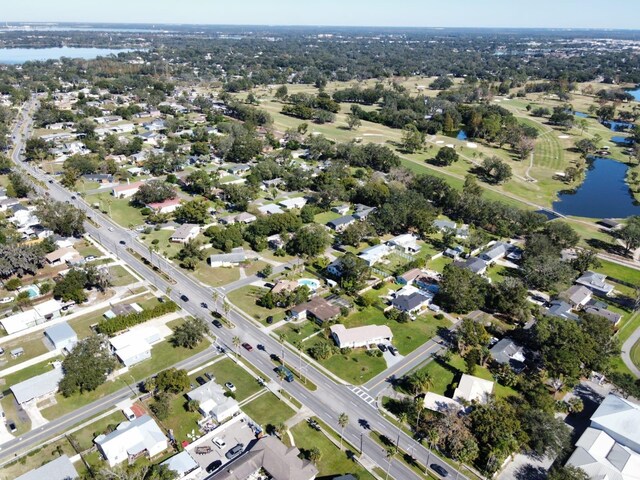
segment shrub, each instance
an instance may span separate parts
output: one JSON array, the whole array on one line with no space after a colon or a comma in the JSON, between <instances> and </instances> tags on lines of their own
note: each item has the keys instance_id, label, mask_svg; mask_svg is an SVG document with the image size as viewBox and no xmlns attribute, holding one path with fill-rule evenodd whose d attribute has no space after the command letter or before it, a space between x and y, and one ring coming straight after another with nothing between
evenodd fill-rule
<instances>
[{"instance_id":1,"label":"shrub","mask_svg":"<svg viewBox=\"0 0 640 480\"><path fill-rule=\"evenodd\" d=\"M10 291L14 291L17 290L22 287L22 282L20 278L13 278L5 282L5 288Z\"/></svg>"},{"instance_id":2,"label":"shrub","mask_svg":"<svg viewBox=\"0 0 640 480\"><path fill-rule=\"evenodd\" d=\"M145 322L154 318L177 311L179 307L174 301L167 301L158 305L151 309L124 315L120 315L110 319L104 320L98 324L96 328L97 332L102 334L111 335L120 331Z\"/></svg>"},{"instance_id":3,"label":"shrub","mask_svg":"<svg viewBox=\"0 0 640 480\"><path fill-rule=\"evenodd\" d=\"M382 357L383 353L378 349L377 348L375 349L370 349L366 351L366 354L369 356L376 358Z\"/></svg>"},{"instance_id":4,"label":"shrub","mask_svg":"<svg viewBox=\"0 0 640 480\"><path fill-rule=\"evenodd\" d=\"M439 314L434 315L434 318L438 320L440 320L444 319L444 315L441 313L437 313Z\"/></svg>"}]
</instances>

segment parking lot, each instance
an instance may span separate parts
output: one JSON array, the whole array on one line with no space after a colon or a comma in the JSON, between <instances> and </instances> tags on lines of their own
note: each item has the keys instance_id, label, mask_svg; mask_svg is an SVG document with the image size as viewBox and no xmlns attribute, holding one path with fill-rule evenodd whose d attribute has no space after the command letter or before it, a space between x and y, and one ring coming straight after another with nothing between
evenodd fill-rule
<instances>
[{"instance_id":1,"label":"parking lot","mask_svg":"<svg viewBox=\"0 0 640 480\"><path fill-rule=\"evenodd\" d=\"M224 455L237 444L243 444L245 449L257 438L249 425L250 421L246 415L241 415L220 426L213 431L204 436L201 440L195 442L187 447L190 454L198 463L204 469L218 460L224 465L230 461ZM197 455L196 450L199 447L211 447L211 452ZM225 443L223 447L216 446L212 441L220 439Z\"/></svg>"}]
</instances>

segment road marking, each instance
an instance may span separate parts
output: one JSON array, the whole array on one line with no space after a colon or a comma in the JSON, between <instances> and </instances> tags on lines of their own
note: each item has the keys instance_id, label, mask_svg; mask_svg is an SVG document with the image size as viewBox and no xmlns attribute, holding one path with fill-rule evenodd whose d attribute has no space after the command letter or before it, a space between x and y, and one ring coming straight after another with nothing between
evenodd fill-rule
<instances>
[{"instance_id":1,"label":"road marking","mask_svg":"<svg viewBox=\"0 0 640 480\"><path fill-rule=\"evenodd\" d=\"M358 387L352 386L354 387L350 387L350 390L355 393L358 397L374 408L376 408L376 402L375 398L371 397L367 392L362 389L365 387Z\"/></svg>"}]
</instances>

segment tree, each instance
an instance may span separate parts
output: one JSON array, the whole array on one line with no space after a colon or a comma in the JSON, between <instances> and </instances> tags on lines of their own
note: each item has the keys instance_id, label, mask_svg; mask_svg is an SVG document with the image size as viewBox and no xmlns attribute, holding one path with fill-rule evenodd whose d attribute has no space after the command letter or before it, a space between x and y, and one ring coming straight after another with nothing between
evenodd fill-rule
<instances>
[{"instance_id":1,"label":"tree","mask_svg":"<svg viewBox=\"0 0 640 480\"><path fill-rule=\"evenodd\" d=\"M190 380L187 371L183 369L170 368L157 373L155 384L158 391L176 394L181 393L188 389L190 386Z\"/></svg>"},{"instance_id":2,"label":"tree","mask_svg":"<svg viewBox=\"0 0 640 480\"><path fill-rule=\"evenodd\" d=\"M439 291L437 297L437 303L449 311L460 313L466 313L483 307L485 303L485 296L487 289L487 282L483 278L468 270L457 266L453 264L449 264L445 268L443 272Z\"/></svg>"},{"instance_id":3,"label":"tree","mask_svg":"<svg viewBox=\"0 0 640 480\"><path fill-rule=\"evenodd\" d=\"M105 382L107 375L116 367L116 363L107 346L105 336L93 335L78 342L73 349L64 359L62 365L64 376L58 385L63 396L68 397L77 392L81 393L94 390Z\"/></svg>"},{"instance_id":4,"label":"tree","mask_svg":"<svg viewBox=\"0 0 640 480\"><path fill-rule=\"evenodd\" d=\"M37 207L36 214L43 226L51 230L56 234L67 237L80 237L85 233L84 222L86 219L86 214L80 209L70 204L47 199L40 202Z\"/></svg>"},{"instance_id":5,"label":"tree","mask_svg":"<svg viewBox=\"0 0 640 480\"><path fill-rule=\"evenodd\" d=\"M593 153L597 150L597 146L593 141L589 139L584 138L579 140L575 143L575 148L579 151L584 158Z\"/></svg>"},{"instance_id":6,"label":"tree","mask_svg":"<svg viewBox=\"0 0 640 480\"><path fill-rule=\"evenodd\" d=\"M185 179L187 185L189 190L193 193L203 195L208 195L213 187L214 182L211 174L205 170L195 170L188 175Z\"/></svg>"},{"instance_id":7,"label":"tree","mask_svg":"<svg viewBox=\"0 0 640 480\"><path fill-rule=\"evenodd\" d=\"M424 145L425 139L424 133L420 132L417 128L415 124L410 123L406 125L403 129L401 144L403 150L409 153L413 153L422 149Z\"/></svg>"},{"instance_id":8,"label":"tree","mask_svg":"<svg viewBox=\"0 0 640 480\"><path fill-rule=\"evenodd\" d=\"M347 124L349 129L352 130L358 129L362 124L362 122L358 115L352 111L347 116Z\"/></svg>"},{"instance_id":9,"label":"tree","mask_svg":"<svg viewBox=\"0 0 640 480\"><path fill-rule=\"evenodd\" d=\"M386 448L386 455L388 463L386 472L385 479L386 480L388 479L391 462L398 452L397 447L393 445Z\"/></svg>"},{"instance_id":10,"label":"tree","mask_svg":"<svg viewBox=\"0 0 640 480\"><path fill-rule=\"evenodd\" d=\"M626 225L617 231L617 237L624 243L625 251L628 255L631 251L640 247L640 216L633 216L628 218Z\"/></svg>"},{"instance_id":11,"label":"tree","mask_svg":"<svg viewBox=\"0 0 640 480\"><path fill-rule=\"evenodd\" d=\"M285 100L288 94L288 90L286 85L280 85L276 90L274 97L275 98L279 100Z\"/></svg>"},{"instance_id":12,"label":"tree","mask_svg":"<svg viewBox=\"0 0 640 480\"><path fill-rule=\"evenodd\" d=\"M550 480L589 480L590 478L588 474L583 470L581 468L570 465L555 465L549 472L547 479Z\"/></svg>"},{"instance_id":13,"label":"tree","mask_svg":"<svg viewBox=\"0 0 640 480\"><path fill-rule=\"evenodd\" d=\"M588 248L578 250L577 255L571 262L572 267L581 274L593 268L599 268L601 264L596 250Z\"/></svg>"},{"instance_id":14,"label":"tree","mask_svg":"<svg viewBox=\"0 0 640 480\"><path fill-rule=\"evenodd\" d=\"M485 158L482 164L483 173L485 178L491 183L500 184L508 180L512 175L511 167L505 162L494 156L495 157Z\"/></svg>"},{"instance_id":15,"label":"tree","mask_svg":"<svg viewBox=\"0 0 640 480\"><path fill-rule=\"evenodd\" d=\"M232 340L232 343L234 347L236 350L236 354L238 357L239 353L239 348L241 344L242 343L240 338L238 336L234 336Z\"/></svg>"},{"instance_id":16,"label":"tree","mask_svg":"<svg viewBox=\"0 0 640 480\"><path fill-rule=\"evenodd\" d=\"M140 206L144 206L151 203L159 203L169 199L172 199L176 197L176 192L171 185L161 180L149 180L148 182L144 183L132 197L132 203Z\"/></svg>"},{"instance_id":17,"label":"tree","mask_svg":"<svg viewBox=\"0 0 640 480\"><path fill-rule=\"evenodd\" d=\"M198 263L206 258L205 251L201 249L201 242L196 239L192 239L187 241L175 257L181 261L181 266L186 269L193 270L197 267Z\"/></svg>"},{"instance_id":18,"label":"tree","mask_svg":"<svg viewBox=\"0 0 640 480\"><path fill-rule=\"evenodd\" d=\"M172 412L171 397L167 392L161 392L154 397L154 402L150 406L152 411L156 416L159 420L163 420L168 419Z\"/></svg>"},{"instance_id":19,"label":"tree","mask_svg":"<svg viewBox=\"0 0 640 480\"><path fill-rule=\"evenodd\" d=\"M523 429L528 438L527 444L530 450L540 457L547 455L550 458L558 456L570 446L570 431L562 419L556 418L552 413L528 408L520 416Z\"/></svg>"},{"instance_id":20,"label":"tree","mask_svg":"<svg viewBox=\"0 0 640 480\"><path fill-rule=\"evenodd\" d=\"M32 190L32 186L22 174L14 171L9 174L9 187L7 192L10 196L14 196L18 198L23 198L27 197Z\"/></svg>"},{"instance_id":21,"label":"tree","mask_svg":"<svg viewBox=\"0 0 640 480\"><path fill-rule=\"evenodd\" d=\"M295 235L287 244L287 249L291 254L309 257L315 257L322 253L330 245L330 238L324 226L312 223L303 226L297 231Z\"/></svg>"},{"instance_id":22,"label":"tree","mask_svg":"<svg viewBox=\"0 0 640 480\"><path fill-rule=\"evenodd\" d=\"M578 244L580 237L576 231L574 230L572 226L565 222L559 221L554 222L548 222L545 226L542 233L547 236L553 245L556 245L559 251L563 249L573 248Z\"/></svg>"},{"instance_id":23,"label":"tree","mask_svg":"<svg viewBox=\"0 0 640 480\"><path fill-rule=\"evenodd\" d=\"M447 166L451 165L459 159L459 156L455 149L450 147L445 146L440 149L436 155L435 159L434 159L436 163L440 165Z\"/></svg>"},{"instance_id":24,"label":"tree","mask_svg":"<svg viewBox=\"0 0 640 480\"><path fill-rule=\"evenodd\" d=\"M65 302L73 301L77 304L83 303L88 299L84 289L87 285L87 276L85 272L79 269L72 268L61 280L57 282L52 293L56 299L61 299Z\"/></svg>"},{"instance_id":25,"label":"tree","mask_svg":"<svg viewBox=\"0 0 640 480\"><path fill-rule=\"evenodd\" d=\"M273 271L273 267L269 264L262 269L258 272L260 276L264 278L268 278L272 273Z\"/></svg>"},{"instance_id":26,"label":"tree","mask_svg":"<svg viewBox=\"0 0 640 480\"><path fill-rule=\"evenodd\" d=\"M528 291L522 280L512 277L506 277L502 282L492 285L489 303L494 310L501 313L523 322L528 321L530 314L530 305L527 299L528 295Z\"/></svg>"},{"instance_id":27,"label":"tree","mask_svg":"<svg viewBox=\"0 0 640 480\"><path fill-rule=\"evenodd\" d=\"M465 177L465 181L463 187L463 193L468 196L473 197L480 197L483 191L482 186L477 182L476 177L472 174L467 174Z\"/></svg>"},{"instance_id":28,"label":"tree","mask_svg":"<svg viewBox=\"0 0 640 480\"><path fill-rule=\"evenodd\" d=\"M308 452L308 457L309 461L310 461L316 465L318 465L318 464L321 459L322 454L319 448L314 446Z\"/></svg>"},{"instance_id":29,"label":"tree","mask_svg":"<svg viewBox=\"0 0 640 480\"><path fill-rule=\"evenodd\" d=\"M414 395L418 395L428 390L433 384L433 379L427 371L423 370L417 370L413 373L407 377L407 382L411 390Z\"/></svg>"},{"instance_id":30,"label":"tree","mask_svg":"<svg viewBox=\"0 0 640 480\"><path fill-rule=\"evenodd\" d=\"M342 449L343 440L344 436L344 430L346 426L347 426L349 422L349 418L347 414L343 412L339 414L338 419L338 425L340 426L341 430L341 434L340 449Z\"/></svg>"},{"instance_id":31,"label":"tree","mask_svg":"<svg viewBox=\"0 0 640 480\"><path fill-rule=\"evenodd\" d=\"M209 329L203 320L199 318L190 318L176 328L172 337L172 343L176 346L192 349L196 347L204 338L205 334Z\"/></svg>"},{"instance_id":32,"label":"tree","mask_svg":"<svg viewBox=\"0 0 640 480\"><path fill-rule=\"evenodd\" d=\"M534 151L535 147L535 140L527 136L522 136L517 143L515 147L518 153L521 160L525 159Z\"/></svg>"},{"instance_id":33,"label":"tree","mask_svg":"<svg viewBox=\"0 0 640 480\"><path fill-rule=\"evenodd\" d=\"M469 318L464 318L459 327L455 333L455 337L457 344L457 350L464 356L468 350L478 347L484 347L490 343L491 335L486 330L483 324L475 321Z\"/></svg>"},{"instance_id":34,"label":"tree","mask_svg":"<svg viewBox=\"0 0 640 480\"><path fill-rule=\"evenodd\" d=\"M60 181L61 184L68 189L75 189L76 184L80 176L79 172L73 168L64 169L62 178Z\"/></svg>"},{"instance_id":35,"label":"tree","mask_svg":"<svg viewBox=\"0 0 640 480\"><path fill-rule=\"evenodd\" d=\"M210 219L209 208L209 202L202 199L196 199L184 203L175 210L174 217L178 223L184 223L205 224Z\"/></svg>"}]
</instances>

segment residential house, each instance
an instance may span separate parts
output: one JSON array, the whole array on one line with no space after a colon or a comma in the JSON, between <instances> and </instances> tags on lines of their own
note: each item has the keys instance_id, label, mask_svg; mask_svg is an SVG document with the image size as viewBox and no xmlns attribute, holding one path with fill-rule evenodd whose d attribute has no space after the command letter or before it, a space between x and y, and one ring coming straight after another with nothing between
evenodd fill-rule
<instances>
[{"instance_id":1,"label":"residential house","mask_svg":"<svg viewBox=\"0 0 640 480\"><path fill-rule=\"evenodd\" d=\"M409 285L413 283L415 279L422 275L422 271L418 268L414 268L396 277L396 283L403 285Z\"/></svg>"},{"instance_id":2,"label":"residential house","mask_svg":"<svg viewBox=\"0 0 640 480\"><path fill-rule=\"evenodd\" d=\"M161 202L152 203L145 205L150 209L159 214L167 214L175 212L183 201L178 197L172 199L168 199Z\"/></svg>"},{"instance_id":3,"label":"residential house","mask_svg":"<svg viewBox=\"0 0 640 480\"><path fill-rule=\"evenodd\" d=\"M459 258L464 252L464 247L461 246L457 246L453 248L447 248L443 253L443 255L453 259L455 260Z\"/></svg>"},{"instance_id":4,"label":"residential house","mask_svg":"<svg viewBox=\"0 0 640 480\"><path fill-rule=\"evenodd\" d=\"M622 319L622 315L602 307L596 306L587 305L583 310L585 313L601 317L606 319L610 321L613 326L617 326L621 319Z\"/></svg>"},{"instance_id":5,"label":"residential house","mask_svg":"<svg viewBox=\"0 0 640 480\"><path fill-rule=\"evenodd\" d=\"M580 318L572 312L572 306L562 300L556 299L551 302L551 306L547 309L546 314L550 316L553 316L570 320L577 320Z\"/></svg>"},{"instance_id":6,"label":"residential house","mask_svg":"<svg viewBox=\"0 0 640 480\"><path fill-rule=\"evenodd\" d=\"M15 480L74 480L80 477L79 476L73 464L67 455L64 454L51 461L46 463L41 466L13 479Z\"/></svg>"},{"instance_id":7,"label":"residential house","mask_svg":"<svg viewBox=\"0 0 640 480\"><path fill-rule=\"evenodd\" d=\"M267 205L262 205L257 208L259 212L265 215L269 215L285 213L284 212L278 205L274 204L265 204Z\"/></svg>"},{"instance_id":8,"label":"residential house","mask_svg":"<svg viewBox=\"0 0 640 480\"><path fill-rule=\"evenodd\" d=\"M76 332L71 328L67 322L62 322L47 328L44 332L44 337L48 340L55 350L61 351L64 349L68 351L72 350L78 340Z\"/></svg>"},{"instance_id":9,"label":"residential house","mask_svg":"<svg viewBox=\"0 0 640 480\"><path fill-rule=\"evenodd\" d=\"M343 216L347 214L350 208L349 205L339 205L341 206L336 206L331 209L332 212L337 213L340 215L344 215Z\"/></svg>"},{"instance_id":10,"label":"residential house","mask_svg":"<svg viewBox=\"0 0 640 480\"><path fill-rule=\"evenodd\" d=\"M251 166L246 164L242 164L238 165L235 165L228 168L227 171L230 175L238 176L246 174L251 170Z\"/></svg>"},{"instance_id":11,"label":"residential house","mask_svg":"<svg viewBox=\"0 0 640 480\"><path fill-rule=\"evenodd\" d=\"M355 217L351 215L346 215L330 221L326 224L329 228L337 232L342 232L350 225L356 221Z\"/></svg>"},{"instance_id":12,"label":"residential house","mask_svg":"<svg viewBox=\"0 0 640 480\"><path fill-rule=\"evenodd\" d=\"M279 202L279 205L288 210L295 209L300 209L307 204L307 199L303 197L297 197L293 198L289 198Z\"/></svg>"},{"instance_id":13,"label":"residential house","mask_svg":"<svg viewBox=\"0 0 640 480\"><path fill-rule=\"evenodd\" d=\"M131 197L137 193L139 189L145 182L139 181L138 182L134 182L127 184L117 186L112 189L112 195L117 198L127 198Z\"/></svg>"},{"instance_id":14,"label":"residential house","mask_svg":"<svg viewBox=\"0 0 640 480\"><path fill-rule=\"evenodd\" d=\"M493 392L494 382L470 375L466 374L463 374L453 395L454 400L470 402L486 403L487 399Z\"/></svg>"},{"instance_id":15,"label":"residential house","mask_svg":"<svg viewBox=\"0 0 640 480\"><path fill-rule=\"evenodd\" d=\"M335 319L340 315L340 308L337 307L331 304L321 297L314 297L309 301L290 308L290 314L297 319L302 319L310 317L316 320L317 323L322 324L325 322Z\"/></svg>"},{"instance_id":16,"label":"residential house","mask_svg":"<svg viewBox=\"0 0 640 480\"><path fill-rule=\"evenodd\" d=\"M462 261L458 260L453 263L457 267L465 269L479 275L484 275L489 265L483 260L477 257L470 257Z\"/></svg>"},{"instance_id":17,"label":"residential house","mask_svg":"<svg viewBox=\"0 0 640 480\"><path fill-rule=\"evenodd\" d=\"M586 287L582 285L574 285L562 293L561 292L560 297L568 302L573 308L578 309L582 308L590 302L593 294L591 290Z\"/></svg>"},{"instance_id":18,"label":"residential house","mask_svg":"<svg viewBox=\"0 0 640 480\"><path fill-rule=\"evenodd\" d=\"M210 266L214 268L221 267L231 267L236 266L246 261L247 257L245 252L241 247L233 249L231 253L218 254L210 255L209 260Z\"/></svg>"},{"instance_id":19,"label":"residential house","mask_svg":"<svg viewBox=\"0 0 640 480\"><path fill-rule=\"evenodd\" d=\"M64 376L61 363L59 362L54 362L53 369L47 372L27 379L23 381L10 386L9 388L12 392L18 405L22 405L32 401L36 403L51 397L58 391L58 385Z\"/></svg>"},{"instance_id":20,"label":"residential house","mask_svg":"<svg viewBox=\"0 0 640 480\"><path fill-rule=\"evenodd\" d=\"M341 324L337 324L330 327L331 334L336 344L340 348L354 348L365 347L369 345L389 342L393 339L393 334L390 328L385 325L369 325L351 328L347 328Z\"/></svg>"},{"instance_id":21,"label":"residential house","mask_svg":"<svg viewBox=\"0 0 640 480\"><path fill-rule=\"evenodd\" d=\"M374 212L375 212L376 208L360 204L356 204L355 207L355 211L353 215L354 219L362 221L365 220L368 216Z\"/></svg>"},{"instance_id":22,"label":"residential house","mask_svg":"<svg viewBox=\"0 0 640 480\"><path fill-rule=\"evenodd\" d=\"M515 371L521 371L524 367L524 363L526 359L523 347L519 346L512 340L507 338L503 338L490 349L490 354L496 363L510 365Z\"/></svg>"},{"instance_id":23,"label":"residential house","mask_svg":"<svg viewBox=\"0 0 640 480\"><path fill-rule=\"evenodd\" d=\"M188 392L187 396L189 400L195 400L199 402L199 410L202 415L208 418L212 418L216 423L221 423L231 418L240 412L239 404L235 399L225 395L225 389L212 380Z\"/></svg>"},{"instance_id":24,"label":"residential house","mask_svg":"<svg viewBox=\"0 0 640 480\"><path fill-rule=\"evenodd\" d=\"M238 457L219 471L207 479L210 480L244 480L260 478L268 478L274 480L314 480L318 474L318 470L312 462L300 458L300 451L295 447L289 447L284 444L275 436L264 436L253 443L251 449Z\"/></svg>"},{"instance_id":25,"label":"residential house","mask_svg":"<svg viewBox=\"0 0 640 480\"><path fill-rule=\"evenodd\" d=\"M495 242L489 249L479 255L479 258L485 261L489 264L493 264L493 263L506 257L513 247L512 245L504 242Z\"/></svg>"},{"instance_id":26,"label":"residential house","mask_svg":"<svg viewBox=\"0 0 640 480\"><path fill-rule=\"evenodd\" d=\"M7 334L11 334L42 324L59 317L63 304L56 299L51 299L42 303L35 305L30 309L5 318L1 318L0 322L4 328Z\"/></svg>"},{"instance_id":27,"label":"residential house","mask_svg":"<svg viewBox=\"0 0 640 480\"><path fill-rule=\"evenodd\" d=\"M202 469L198 463L191 456L185 449L179 453L171 457L160 464L166 466L168 470L174 471L177 475L176 479L185 480L193 480L202 476Z\"/></svg>"},{"instance_id":28,"label":"residential house","mask_svg":"<svg viewBox=\"0 0 640 480\"><path fill-rule=\"evenodd\" d=\"M60 248L56 250L45 255L45 259L48 264L52 266L55 266L67 263L77 263L83 260L83 258L75 248L71 247L67 247L63 248Z\"/></svg>"},{"instance_id":29,"label":"residential house","mask_svg":"<svg viewBox=\"0 0 640 480\"><path fill-rule=\"evenodd\" d=\"M610 284L605 281L607 277L606 275L590 271L587 271L580 277L574 282L580 285L583 285L591 290L598 295L608 296L614 291L614 286Z\"/></svg>"},{"instance_id":30,"label":"residential house","mask_svg":"<svg viewBox=\"0 0 640 480\"><path fill-rule=\"evenodd\" d=\"M253 222L257 220L256 216L247 212L243 212L237 215L236 214L235 221L237 223L241 223L248 224Z\"/></svg>"},{"instance_id":31,"label":"residential house","mask_svg":"<svg viewBox=\"0 0 640 480\"><path fill-rule=\"evenodd\" d=\"M440 232L444 232L450 230L455 230L457 227L457 223L449 220L439 219L437 219L433 221L432 226L437 230Z\"/></svg>"},{"instance_id":32,"label":"residential house","mask_svg":"<svg viewBox=\"0 0 640 480\"><path fill-rule=\"evenodd\" d=\"M576 449L568 460L567 464L584 470L590 479L629 480L637 479L640 468L640 406L626 399L621 398L613 394L609 394L600 405L591 417L591 423L576 443Z\"/></svg>"},{"instance_id":33,"label":"residential house","mask_svg":"<svg viewBox=\"0 0 640 480\"><path fill-rule=\"evenodd\" d=\"M606 218L599 221L598 223L611 230L617 230L621 228L622 228L622 223L620 223L620 222L610 218Z\"/></svg>"},{"instance_id":34,"label":"residential house","mask_svg":"<svg viewBox=\"0 0 640 480\"><path fill-rule=\"evenodd\" d=\"M86 174L82 175L83 179L88 182L97 182L100 184L110 184L114 182L114 176L110 174L99 174Z\"/></svg>"},{"instance_id":35,"label":"residential house","mask_svg":"<svg viewBox=\"0 0 640 480\"><path fill-rule=\"evenodd\" d=\"M432 300L434 296L431 292L424 291L412 286L406 286L397 292L395 297L391 303L394 308L407 313L415 313L428 306L428 305Z\"/></svg>"},{"instance_id":36,"label":"residential house","mask_svg":"<svg viewBox=\"0 0 640 480\"><path fill-rule=\"evenodd\" d=\"M369 266L372 266L381 261L385 257L391 253L390 247L384 244L379 244L367 248L357 255Z\"/></svg>"},{"instance_id":37,"label":"residential house","mask_svg":"<svg viewBox=\"0 0 640 480\"><path fill-rule=\"evenodd\" d=\"M393 247L406 254L413 254L417 253L421 250L421 246L417 244L417 237L412 234L405 234L394 237L385 243L389 246Z\"/></svg>"},{"instance_id":38,"label":"residential house","mask_svg":"<svg viewBox=\"0 0 640 480\"><path fill-rule=\"evenodd\" d=\"M170 241L176 243L186 243L191 240L195 239L200 232L200 226L195 224L183 224L174 231L170 238Z\"/></svg>"},{"instance_id":39,"label":"residential house","mask_svg":"<svg viewBox=\"0 0 640 480\"><path fill-rule=\"evenodd\" d=\"M438 394L431 392L427 392L424 396L424 408L433 411L441 413L446 413L452 411L456 412L462 409L462 405L457 401L451 398Z\"/></svg>"},{"instance_id":40,"label":"residential house","mask_svg":"<svg viewBox=\"0 0 640 480\"><path fill-rule=\"evenodd\" d=\"M271 290L270 290L272 294L275 294L283 292L291 292L295 290L300 286L298 282L294 280L287 280L279 279L274 285Z\"/></svg>"},{"instance_id":41,"label":"residential house","mask_svg":"<svg viewBox=\"0 0 640 480\"><path fill-rule=\"evenodd\" d=\"M167 439L152 417L145 415L130 421L121 423L114 431L106 435L100 435L94 439L98 449L111 467L126 461L130 462L142 456L152 458L165 451L168 447Z\"/></svg>"},{"instance_id":42,"label":"residential house","mask_svg":"<svg viewBox=\"0 0 640 480\"><path fill-rule=\"evenodd\" d=\"M151 350L153 345L159 342L164 338L160 331L155 327L143 325L133 328L123 333L110 338L109 341L111 352L121 361L124 366L129 367L141 362L151 357Z\"/></svg>"},{"instance_id":43,"label":"residential house","mask_svg":"<svg viewBox=\"0 0 640 480\"><path fill-rule=\"evenodd\" d=\"M0 212L4 212L8 210L11 206L18 205L19 205L19 202L17 198L5 198L1 200L0 201Z\"/></svg>"},{"instance_id":44,"label":"residential house","mask_svg":"<svg viewBox=\"0 0 640 480\"><path fill-rule=\"evenodd\" d=\"M280 234L275 234L268 237L267 238L267 243L270 249L277 250L284 247L285 243L282 238Z\"/></svg>"}]
</instances>

